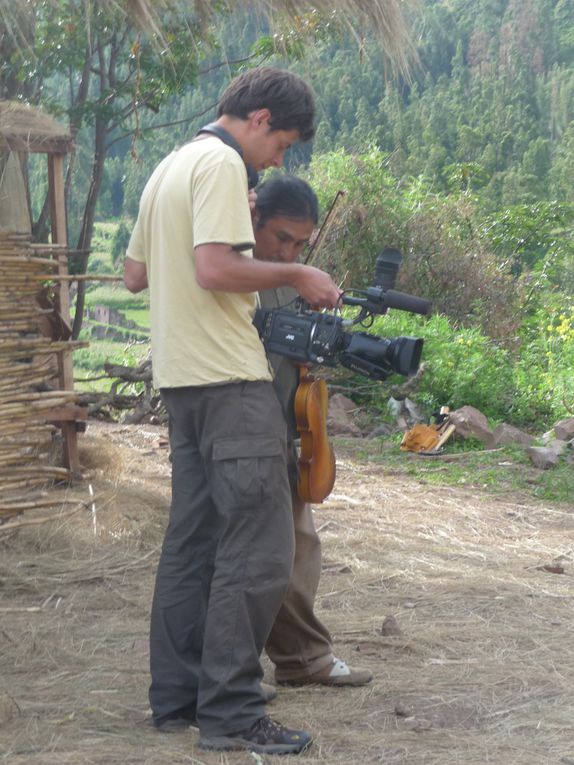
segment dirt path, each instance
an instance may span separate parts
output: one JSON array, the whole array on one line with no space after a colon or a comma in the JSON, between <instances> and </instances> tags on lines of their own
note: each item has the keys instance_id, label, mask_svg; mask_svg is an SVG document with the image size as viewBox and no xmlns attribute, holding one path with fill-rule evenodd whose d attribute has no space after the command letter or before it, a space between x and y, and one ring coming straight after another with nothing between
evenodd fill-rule
<instances>
[{"instance_id":1,"label":"dirt path","mask_svg":"<svg viewBox=\"0 0 574 765\"><path fill-rule=\"evenodd\" d=\"M316 736L313 748L301 760L310 764L509 765L574 764L574 541L574 510L528 501L496 498L463 489L430 487L357 460L339 449L338 478L333 496L315 512L324 545L324 569L317 609L333 634L338 654L347 661L369 667L376 676L373 685L360 689L281 689L270 710L274 717L289 724L308 726ZM90 482L96 494L96 518L89 512L0 539L0 762L15 765L158 765L287 762L243 753L219 755L196 749L196 733L158 734L148 725L147 627L153 575L168 509L170 472L166 449L158 446L162 428L92 424L82 439L82 459ZM384 618L395 616L402 634L394 636L380 633Z\"/></svg>"}]
</instances>

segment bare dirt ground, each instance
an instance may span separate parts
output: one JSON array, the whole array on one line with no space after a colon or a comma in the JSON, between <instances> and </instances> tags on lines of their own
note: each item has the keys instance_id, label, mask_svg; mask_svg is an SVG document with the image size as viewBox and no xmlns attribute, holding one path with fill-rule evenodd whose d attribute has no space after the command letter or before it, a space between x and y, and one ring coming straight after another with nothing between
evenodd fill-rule
<instances>
[{"instance_id":1,"label":"bare dirt ground","mask_svg":"<svg viewBox=\"0 0 574 765\"><path fill-rule=\"evenodd\" d=\"M309 764L500 765L574 764L574 509L506 495L502 499L467 489L430 487L353 456L357 450L338 449L338 478L334 493L315 513L324 545L324 570L317 609L332 632L339 657L371 669L376 677L369 687L353 689L282 689L269 710L277 720L312 729L315 745L299 759ZM158 447L161 427L90 424L80 443L87 481L71 490L87 498L89 483L95 492L95 515L87 509L69 518L0 535L0 762L12 765L217 765L279 762L278 758L242 753L217 754L199 751L195 731L163 735L150 728L148 714L148 616L154 572L170 502L168 449ZM401 634L381 634L384 619L394 616ZM272 668L265 658L267 679L272 680Z\"/></svg>"}]
</instances>

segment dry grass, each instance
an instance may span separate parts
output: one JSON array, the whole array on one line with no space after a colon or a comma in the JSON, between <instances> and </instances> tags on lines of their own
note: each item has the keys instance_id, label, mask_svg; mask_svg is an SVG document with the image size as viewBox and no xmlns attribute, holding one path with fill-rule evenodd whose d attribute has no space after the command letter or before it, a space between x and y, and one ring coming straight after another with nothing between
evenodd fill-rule
<instances>
[{"instance_id":1,"label":"dry grass","mask_svg":"<svg viewBox=\"0 0 574 765\"><path fill-rule=\"evenodd\" d=\"M455 488L429 488L410 479L385 475L384 468L362 465L348 455L339 459L339 475L333 496L315 513L324 543L324 570L317 608L333 634L338 655L375 673L375 683L363 689L282 689L270 710L280 721L308 726L315 733L315 744L303 760L310 765L356 763L448 765L574 763L574 661L572 512L567 508L491 497ZM153 575L168 507L169 469L166 451L155 447L158 432L153 427L93 425L83 439L83 460L97 495L96 536L90 511L40 528L30 527L0 541L0 650L3 677L0 698L0 762L16 765L148 765L272 763L275 757L205 753L195 747L196 733L158 734L147 724L147 627ZM394 615L403 634L389 637L380 633L384 617ZM542 568L553 564L559 575Z\"/></svg>"}]
</instances>

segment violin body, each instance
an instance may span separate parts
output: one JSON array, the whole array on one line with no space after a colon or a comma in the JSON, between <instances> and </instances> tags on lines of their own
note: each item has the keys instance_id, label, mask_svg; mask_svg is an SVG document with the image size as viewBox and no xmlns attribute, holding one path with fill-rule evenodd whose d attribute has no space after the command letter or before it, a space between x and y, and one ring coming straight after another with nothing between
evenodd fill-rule
<instances>
[{"instance_id":1,"label":"violin body","mask_svg":"<svg viewBox=\"0 0 574 765\"><path fill-rule=\"evenodd\" d=\"M328 404L328 393L325 381L310 374L306 368L300 367L300 382L295 395L295 419L301 439L301 448L298 465L299 469L298 492L301 499L306 502L320 503L331 493L334 484L336 473L335 456L327 435L326 427Z\"/></svg>"}]
</instances>

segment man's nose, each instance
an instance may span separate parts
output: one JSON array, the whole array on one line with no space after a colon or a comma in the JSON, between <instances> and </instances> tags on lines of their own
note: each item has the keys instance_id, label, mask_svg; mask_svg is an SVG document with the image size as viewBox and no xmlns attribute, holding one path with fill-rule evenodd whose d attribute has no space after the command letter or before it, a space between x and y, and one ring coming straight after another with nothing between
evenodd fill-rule
<instances>
[{"instance_id":1,"label":"man's nose","mask_svg":"<svg viewBox=\"0 0 574 765\"><path fill-rule=\"evenodd\" d=\"M284 162L284 150L281 150L274 156L271 162L272 166L278 168L282 167Z\"/></svg>"},{"instance_id":2,"label":"man's nose","mask_svg":"<svg viewBox=\"0 0 574 765\"><path fill-rule=\"evenodd\" d=\"M296 250L296 244L288 242L283 242L281 248L281 258L283 262L292 262L296 259L297 255Z\"/></svg>"}]
</instances>

